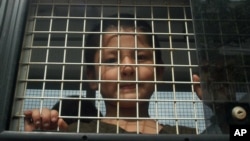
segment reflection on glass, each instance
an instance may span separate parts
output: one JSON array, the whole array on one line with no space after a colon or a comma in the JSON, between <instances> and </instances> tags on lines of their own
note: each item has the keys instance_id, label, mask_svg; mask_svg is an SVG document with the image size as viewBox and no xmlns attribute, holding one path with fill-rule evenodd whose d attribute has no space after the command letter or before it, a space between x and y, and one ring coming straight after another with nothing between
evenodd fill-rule
<instances>
[{"instance_id":1,"label":"reflection on glass","mask_svg":"<svg viewBox=\"0 0 250 141\"><path fill-rule=\"evenodd\" d=\"M206 104L211 108L213 112L205 112L206 117L212 117L207 124L207 126L211 125L211 122L218 125L223 133L229 133L229 124L245 124L249 123L249 116L247 116L242 121L232 116L231 111L236 105L240 105L250 114L249 110L250 100L250 86L249 82L250 78L250 0L194 0L192 3L193 15L197 46L199 57L200 69L203 91L203 98Z\"/></svg>"}]
</instances>

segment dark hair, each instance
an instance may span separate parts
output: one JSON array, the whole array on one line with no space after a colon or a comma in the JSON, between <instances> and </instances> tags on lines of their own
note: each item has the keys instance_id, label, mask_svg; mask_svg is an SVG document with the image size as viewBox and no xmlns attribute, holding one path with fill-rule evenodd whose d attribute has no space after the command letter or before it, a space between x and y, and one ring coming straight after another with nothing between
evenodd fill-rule
<instances>
[{"instance_id":1,"label":"dark hair","mask_svg":"<svg viewBox=\"0 0 250 141\"><path fill-rule=\"evenodd\" d=\"M136 28L136 30L139 30L143 32L152 33L152 31L151 27L146 21L142 20L136 20L136 26L135 24L135 20L133 20L134 16L129 14L120 14L119 18L121 18L119 21L119 23L117 19L114 18L118 18L118 15L110 16L110 19L103 19L102 22L102 30L101 27L101 23L97 24L93 29L92 32L99 32L98 34L96 33L92 33L87 36L85 46L86 47L84 55L85 57L85 62L88 63L94 63L94 57L97 50L98 49L86 49L89 47L94 47L99 48L100 46L100 32L104 32L106 31L113 26L114 27L118 28L118 26L125 28ZM155 48L160 47L158 39L156 35L153 36L155 36L154 45L153 44L152 37L153 35L151 34L145 34L146 40L148 41L149 45L156 47ZM156 50L156 62L157 64L161 64L162 63L161 52L160 50Z\"/></svg>"}]
</instances>

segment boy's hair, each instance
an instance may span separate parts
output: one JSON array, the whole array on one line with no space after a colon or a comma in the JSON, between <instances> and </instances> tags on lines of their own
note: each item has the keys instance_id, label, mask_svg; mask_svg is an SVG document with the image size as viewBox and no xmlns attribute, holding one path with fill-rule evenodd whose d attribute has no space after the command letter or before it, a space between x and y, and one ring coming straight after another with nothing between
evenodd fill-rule
<instances>
[{"instance_id":1,"label":"boy's hair","mask_svg":"<svg viewBox=\"0 0 250 141\"><path fill-rule=\"evenodd\" d=\"M99 32L98 34L96 33L92 33L87 36L85 46L86 47L84 55L85 57L85 62L88 63L94 63L94 57L96 52L100 46L100 38L102 33L106 31L112 27L114 27L118 30L118 26L124 28L132 28L138 31L144 32L149 34L144 34L149 45L155 48L159 48L160 46L158 39L156 35L154 35L154 41L154 43L152 38L153 34L151 34L149 33L152 33L152 29L151 27L146 21L142 20L133 20L134 16L129 14L120 14L119 18L123 18L119 20L113 18L118 18L118 15L111 16L110 19L103 19L102 22L102 26L101 28L101 23L97 24L93 29L92 32ZM162 64L161 51L156 49L155 51L156 55L155 53L156 64ZM87 67L89 69L93 69L93 66L91 65ZM94 47L96 48L93 49L93 46ZM88 48L89 47L90 47L92 48Z\"/></svg>"}]
</instances>

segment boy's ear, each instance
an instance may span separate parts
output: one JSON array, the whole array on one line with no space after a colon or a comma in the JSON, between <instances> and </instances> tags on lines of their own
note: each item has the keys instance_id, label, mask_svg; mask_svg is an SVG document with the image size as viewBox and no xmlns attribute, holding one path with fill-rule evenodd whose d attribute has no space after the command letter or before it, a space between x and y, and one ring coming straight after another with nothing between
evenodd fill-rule
<instances>
[{"instance_id":1,"label":"boy's ear","mask_svg":"<svg viewBox=\"0 0 250 141\"><path fill-rule=\"evenodd\" d=\"M88 69L87 72L87 79L90 80L95 80L96 79L95 75L95 71L91 69ZM98 89L98 85L97 82L89 82L89 87L93 90L97 90Z\"/></svg>"}]
</instances>

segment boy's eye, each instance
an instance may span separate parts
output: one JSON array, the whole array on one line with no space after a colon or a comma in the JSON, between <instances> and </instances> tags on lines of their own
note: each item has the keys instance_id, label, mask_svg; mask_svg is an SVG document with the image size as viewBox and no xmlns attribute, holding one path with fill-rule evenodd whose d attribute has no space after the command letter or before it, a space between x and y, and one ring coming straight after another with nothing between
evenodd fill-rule
<instances>
[{"instance_id":1,"label":"boy's eye","mask_svg":"<svg viewBox=\"0 0 250 141\"><path fill-rule=\"evenodd\" d=\"M146 56L144 55L138 55L137 59L139 60L137 61L142 60L146 59Z\"/></svg>"},{"instance_id":2,"label":"boy's eye","mask_svg":"<svg viewBox=\"0 0 250 141\"><path fill-rule=\"evenodd\" d=\"M138 62L139 62L145 61L150 58L146 55L144 54L138 54L137 58Z\"/></svg>"},{"instance_id":3,"label":"boy's eye","mask_svg":"<svg viewBox=\"0 0 250 141\"><path fill-rule=\"evenodd\" d=\"M117 59L115 58L108 58L104 60L104 63L116 63L117 61Z\"/></svg>"}]
</instances>

